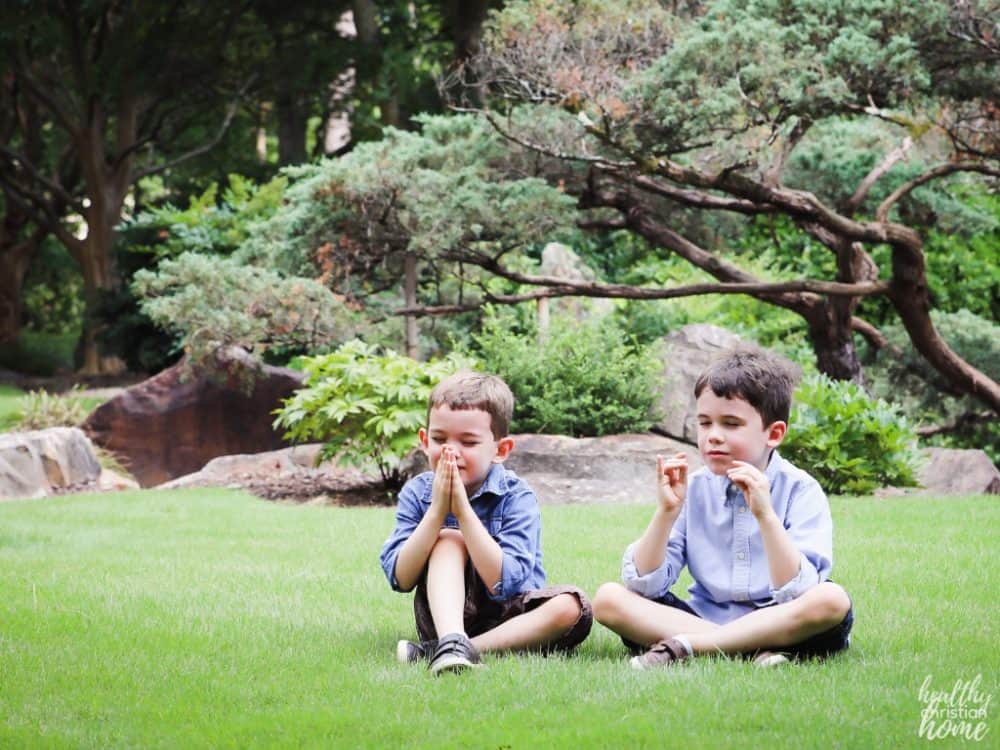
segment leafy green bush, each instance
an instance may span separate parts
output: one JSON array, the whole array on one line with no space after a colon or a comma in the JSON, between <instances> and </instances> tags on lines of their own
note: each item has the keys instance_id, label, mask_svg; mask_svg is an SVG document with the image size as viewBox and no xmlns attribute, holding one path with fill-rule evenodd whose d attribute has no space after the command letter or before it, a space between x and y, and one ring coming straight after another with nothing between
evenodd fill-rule
<instances>
[{"instance_id":1,"label":"leafy green bush","mask_svg":"<svg viewBox=\"0 0 1000 750\"><path fill-rule=\"evenodd\" d=\"M827 492L863 494L882 486L915 486L919 457L915 430L896 407L880 399L872 399L856 384L845 381L834 381L823 374L807 376L797 390L788 435L781 447L782 454L815 477Z\"/></svg>"},{"instance_id":2,"label":"leafy green bush","mask_svg":"<svg viewBox=\"0 0 1000 750\"><path fill-rule=\"evenodd\" d=\"M388 487L395 488L401 484L399 462L416 445L418 429L424 426L430 392L439 381L462 368L471 366L471 361L455 356L429 363L419 362L392 352L381 353L374 347L359 340L351 340L329 354L300 358L295 362L307 375L305 384L276 411L275 427L286 427L285 437L296 441L323 440L321 459L337 458L343 463L357 466L376 465Z\"/></svg>"},{"instance_id":3,"label":"leafy green bush","mask_svg":"<svg viewBox=\"0 0 1000 750\"><path fill-rule=\"evenodd\" d=\"M655 419L653 411L662 366L653 348L637 345L610 319L580 323L566 320L554 321L543 344L539 344L537 332L515 333L508 324L508 315L493 315L486 320L483 331L473 336L478 355L486 369L504 378L515 395L514 427L516 431L591 436L648 430Z\"/></svg>"}]
</instances>

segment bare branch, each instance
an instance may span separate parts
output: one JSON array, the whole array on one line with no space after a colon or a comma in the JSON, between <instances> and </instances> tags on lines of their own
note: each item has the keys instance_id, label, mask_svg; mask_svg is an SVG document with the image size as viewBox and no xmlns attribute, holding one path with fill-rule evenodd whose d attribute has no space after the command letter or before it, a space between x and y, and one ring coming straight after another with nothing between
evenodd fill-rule
<instances>
[{"instance_id":1,"label":"bare branch","mask_svg":"<svg viewBox=\"0 0 1000 750\"><path fill-rule=\"evenodd\" d=\"M183 162L206 153L219 143L228 129L237 112L240 101L243 95L257 77L255 73L246 80L229 105L225 116L216 135L211 140L164 164L138 171L133 178L133 183L143 178L172 168Z\"/></svg>"},{"instance_id":2,"label":"bare branch","mask_svg":"<svg viewBox=\"0 0 1000 750\"><path fill-rule=\"evenodd\" d=\"M855 192L847 202L844 207L847 215L853 215L861 205L876 182L883 176L890 171L895 164L904 158L914 143L911 137L907 136L899 147L890 152L862 181Z\"/></svg>"},{"instance_id":3,"label":"bare branch","mask_svg":"<svg viewBox=\"0 0 1000 750\"><path fill-rule=\"evenodd\" d=\"M898 188L881 203L876 212L876 221L882 223L886 222L888 214L893 205L916 188L940 177L963 171L977 172L995 177L1000 177L1000 169L978 162L953 162L940 165L909 181Z\"/></svg>"}]
</instances>

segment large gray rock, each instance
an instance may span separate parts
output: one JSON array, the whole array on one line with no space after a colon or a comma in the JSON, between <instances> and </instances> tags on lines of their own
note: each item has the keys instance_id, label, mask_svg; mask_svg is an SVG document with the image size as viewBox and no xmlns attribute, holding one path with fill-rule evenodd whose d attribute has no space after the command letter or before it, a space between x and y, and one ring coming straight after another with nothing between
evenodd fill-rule
<instances>
[{"instance_id":1,"label":"large gray rock","mask_svg":"<svg viewBox=\"0 0 1000 750\"><path fill-rule=\"evenodd\" d=\"M78 428L59 427L44 430L0 434L0 498L39 498L95 483L101 475L101 469L92 445L83 432Z\"/></svg>"},{"instance_id":2,"label":"large gray rock","mask_svg":"<svg viewBox=\"0 0 1000 750\"><path fill-rule=\"evenodd\" d=\"M321 444L309 444L260 453L223 456L211 460L199 471L158 485L156 489L175 489L193 487L222 487L242 489L268 499L343 505L384 503L394 502L395 498L384 488L381 478L376 474L341 466L331 461L317 462Z\"/></svg>"},{"instance_id":3,"label":"large gray rock","mask_svg":"<svg viewBox=\"0 0 1000 750\"><path fill-rule=\"evenodd\" d=\"M741 338L722 328L708 324L691 324L669 334L664 339L664 392L659 405L663 416L656 427L662 433L683 441L695 443L697 439L696 400L693 392L695 382L712 359L723 351L741 343Z\"/></svg>"},{"instance_id":4,"label":"large gray rock","mask_svg":"<svg viewBox=\"0 0 1000 750\"><path fill-rule=\"evenodd\" d=\"M918 480L925 490L925 494L943 495L962 494L1000 494L1000 472L983 450L953 449L931 447L923 450L927 461L918 473Z\"/></svg>"},{"instance_id":5,"label":"large gray rock","mask_svg":"<svg viewBox=\"0 0 1000 750\"><path fill-rule=\"evenodd\" d=\"M671 439L651 434L629 434L590 438L576 438L550 435L514 434L515 448L505 463L531 486L542 504L654 502L656 495L655 472L656 456L687 452L692 472L703 464L695 448ZM408 459L405 472L411 476L428 469L427 462L422 453L414 452Z\"/></svg>"},{"instance_id":6,"label":"large gray rock","mask_svg":"<svg viewBox=\"0 0 1000 750\"><path fill-rule=\"evenodd\" d=\"M302 384L303 374L289 369L262 365L236 348L226 354L227 378L192 377L183 362L131 387L97 408L84 423L83 428L96 444L114 453L143 487L150 487L199 470L210 460L219 456L275 450L287 445L280 430L272 429L273 411ZM255 373L250 390L245 387L245 378L251 371Z\"/></svg>"}]
</instances>

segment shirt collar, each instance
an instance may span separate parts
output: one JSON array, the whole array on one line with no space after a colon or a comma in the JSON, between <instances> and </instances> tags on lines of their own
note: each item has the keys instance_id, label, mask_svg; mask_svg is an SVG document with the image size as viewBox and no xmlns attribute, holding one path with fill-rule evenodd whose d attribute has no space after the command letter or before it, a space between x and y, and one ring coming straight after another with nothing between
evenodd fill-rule
<instances>
[{"instance_id":1,"label":"shirt collar","mask_svg":"<svg viewBox=\"0 0 1000 750\"><path fill-rule=\"evenodd\" d=\"M472 501L483 495L488 494L496 496L501 496L505 494L508 488L507 472L504 466L500 463L494 463L490 469L483 483L469 499Z\"/></svg>"}]
</instances>

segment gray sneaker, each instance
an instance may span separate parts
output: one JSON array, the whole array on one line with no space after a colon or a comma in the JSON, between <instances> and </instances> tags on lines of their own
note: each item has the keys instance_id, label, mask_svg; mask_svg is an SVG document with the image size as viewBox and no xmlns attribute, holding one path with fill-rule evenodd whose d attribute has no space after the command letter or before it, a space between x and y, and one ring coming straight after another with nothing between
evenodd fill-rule
<instances>
[{"instance_id":1,"label":"gray sneaker","mask_svg":"<svg viewBox=\"0 0 1000 750\"><path fill-rule=\"evenodd\" d=\"M405 663L413 663L423 661L429 662L437 649L438 641L434 639L429 641L416 642L405 640L400 640L397 644L396 654L398 662Z\"/></svg>"},{"instance_id":2,"label":"gray sneaker","mask_svg":"<svg viewBox=\"0 0 1000 750\"><path fill-rule=\"evenodd\" d=\"M429 666L430 671L434 676L446 672L460 672L470 668L482 666L478 650L464 634L454 633L445 636L439 640Z\"/></svg>"}]
</instances>

